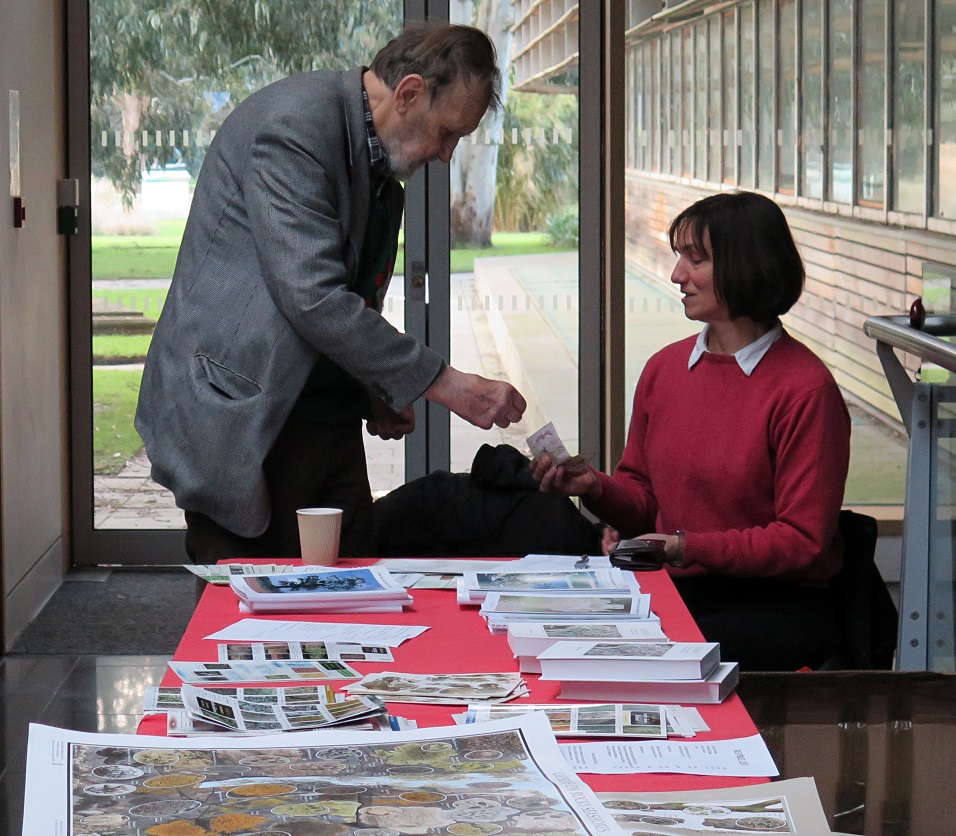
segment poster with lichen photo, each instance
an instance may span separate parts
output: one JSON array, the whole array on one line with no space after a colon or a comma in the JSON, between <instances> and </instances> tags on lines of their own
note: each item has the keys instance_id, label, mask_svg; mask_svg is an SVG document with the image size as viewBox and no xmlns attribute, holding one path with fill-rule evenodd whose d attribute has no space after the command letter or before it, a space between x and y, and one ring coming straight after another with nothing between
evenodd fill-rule
<instances>
[{"instance_id":1,"label":"poster with lichen photo","mask_svg":"<svg viewBox=\"0 0 956 836\"><path fill-rule=\"evenodd\" d=\"M208 834L265 832L290 836L402 836L408 834L466 836L580 836L617 831L610 811L605 810L562 758L546 718L535 714L469 726L398 732L301 732L250 739L205 738L200 741L128 735L88 734L33 724L30 730L23 832L82 836L129 834L137 836L204 836Z\"/></svg>"},{"instance_id":2,"label":"poster with lichen photo","mask_svg":"<svg viewBox=\"0 0 956 836\"><path fill-rule=\"evenodd\" d=\"M759 785L699 791L655 793L598 793L597 797L614 818L624 833L636 836L701 836L705 834L804 834L808 836L821 836L831 833L813 778L796 778Z\"/></svg>"}]
</instances>

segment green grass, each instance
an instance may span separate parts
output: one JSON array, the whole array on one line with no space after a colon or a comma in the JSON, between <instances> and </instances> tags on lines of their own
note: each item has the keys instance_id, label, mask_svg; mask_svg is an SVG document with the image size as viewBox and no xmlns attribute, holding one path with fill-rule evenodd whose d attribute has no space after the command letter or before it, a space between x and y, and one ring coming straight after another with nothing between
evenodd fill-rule
<instances>
[{"instance_id":1,"label":"green grass","mask_svg":"<svg viewBox=\"0 0 956 836\"><path fill-rule=\"evenodd\" d=\"M94 428L93 471L98 474L113 474L119 472L127 461L142 447L142 441L132 425L142 376L141 370L128 370L93 368L93 420Z\"/></svg>"},{"instance_id":2,"label":"green grass","mask_svg":"<svg viewBox=\"0 0 956 836\"><path fill-rule=\"evenodd\" d=\"M159 222L155 235L101 235L92 237L92 273L95 280L131 278L171 278L175 265L185 222L181 220ZM565 247L551 247L545 233L495 233L492 237L493 247L486 249L457 249L452 251L450 258L450 269L452 273L474 271L474 258L536 254L567 251ZM400 275L404 271L403 236L400 243L395 272Z\"/></svg>"},{"instance_id":3,"label":"green grass","mask_svg":"<svg viewBox=\"0 0 956 836\"><path fill-rule=\"evenodd\" d=\"M92 258L92 276L94 280L129 278L171 278L182 237L185 221L181 219L158 221L155 235L94 235L91 242Z\"/></svg>"},{"instance_id":4,"label":"green grass","mask_svg":"<svg viewBox=\"0 0 956 836\"><path fill-rule=\"evenodd\" d=\"M142 362L146 356L152 336L148 334L140 335L110 335L94 336L92 340L93 366L126 363Z\"/></svg>"},{"instance_id":5,"label":"green grass","mask_svg":"<svg viewBox=\"0 0 956 836\"><path fill-rule=\"evenodd\" d=\"M450 273L473 272L475 258L543 254L568 251L568 247L556 247L550 246L546 233L495 233L492 237L492 247L487 249L454 249L450 255Z\"/></svg>"}]
</instances>

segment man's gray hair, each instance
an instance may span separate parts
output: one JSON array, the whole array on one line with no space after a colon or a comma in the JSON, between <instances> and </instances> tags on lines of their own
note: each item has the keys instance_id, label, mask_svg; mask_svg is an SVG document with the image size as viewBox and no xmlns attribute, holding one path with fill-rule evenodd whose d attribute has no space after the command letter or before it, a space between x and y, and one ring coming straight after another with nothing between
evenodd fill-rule
<instances>
[{"instance_id":1,"label":"man's gray hair","mask_svg":"<svg viewBox=\"0 0 956 836\"><path fill-rule=\"evenodd\" d=\"M375 55L370 68L375 75L393 90L405 76L419 74L427 82L432 102L460 79L469 83L476 83L484 89L490 110L497 112L501 107L501 75L497 64L495 47L486 34L475 27L433 22L408 24L403 32L391 40Z\"/></svg>"}]
</instances>

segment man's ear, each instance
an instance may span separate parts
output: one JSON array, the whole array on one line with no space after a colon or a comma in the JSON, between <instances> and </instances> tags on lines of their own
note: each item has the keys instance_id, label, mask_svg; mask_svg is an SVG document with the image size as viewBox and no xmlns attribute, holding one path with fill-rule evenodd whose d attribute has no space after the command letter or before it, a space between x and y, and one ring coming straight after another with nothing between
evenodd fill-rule
<instances>
[{"instance_id":1,"label":"man's ear","mask_svg":"<svg viewBox=\"0 0 956 836\"><path fill-rule=\"evenodd\" d=\"M411 109L425 104L425 98L428 94L428 86L424 79L418 74L411 74L402 78L394 88L395 111L404 116Z\"/></svg>"}]
</instances>

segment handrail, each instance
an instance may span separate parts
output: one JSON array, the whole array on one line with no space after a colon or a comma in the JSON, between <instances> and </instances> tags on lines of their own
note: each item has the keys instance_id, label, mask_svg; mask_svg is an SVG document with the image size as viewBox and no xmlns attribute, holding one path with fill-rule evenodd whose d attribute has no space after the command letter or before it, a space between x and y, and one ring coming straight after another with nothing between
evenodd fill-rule
<instances>
[{"instance_id":1,"label":"handrail","mask_svg":"<svg viewBox=\"0 0 956 836\"><path fill-rule=\"evenodd\" d=\"M903 315L870 317L864 322L863 330L866 335L878 341L907 352L956 373L956 346L939 338L947 336L956 336L956 315L933 315L927 316L921 330L911 326L909 316Z\"/></svg>"}]
</instances>

